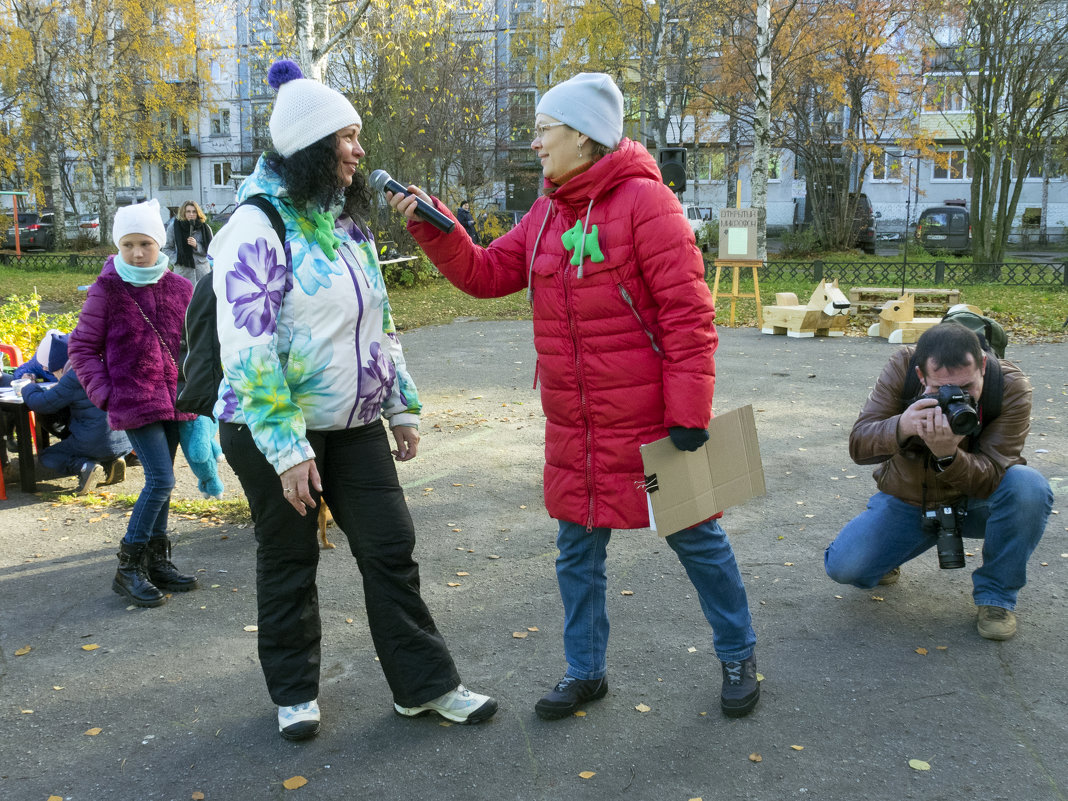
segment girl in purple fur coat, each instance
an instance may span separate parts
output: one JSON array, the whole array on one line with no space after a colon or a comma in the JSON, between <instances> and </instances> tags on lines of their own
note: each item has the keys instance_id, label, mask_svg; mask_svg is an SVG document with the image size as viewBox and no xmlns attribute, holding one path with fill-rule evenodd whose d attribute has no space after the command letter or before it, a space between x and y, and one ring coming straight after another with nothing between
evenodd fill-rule
<instances>
[{"instance_id":1,"label":"girl in purple fur coat","mask_svg":"<svg viewBox=\"0 0 1068 801\"><path fill-rule=\"evenodd\" d=\"M146 481L133 510L118 556L119 566L112 585L114 591L138 606L153 607L165 603L164 591L187 591L197 587L196 577L180 573L170 561L170 543L166 533L170 496L175 483L173 463L179 440L179 421L196 418L175 409L178 374L177 356L186 310L193 290L190 281L168 270L169 262L160 252L166 238L157 200L118 209L114 219L113 238L120 252L106 260L101 274L90 289L75 330L71 333L67 353L92 403L107 412L110 428L126 432L143 466Z\"/></svg>"}]
</instances>

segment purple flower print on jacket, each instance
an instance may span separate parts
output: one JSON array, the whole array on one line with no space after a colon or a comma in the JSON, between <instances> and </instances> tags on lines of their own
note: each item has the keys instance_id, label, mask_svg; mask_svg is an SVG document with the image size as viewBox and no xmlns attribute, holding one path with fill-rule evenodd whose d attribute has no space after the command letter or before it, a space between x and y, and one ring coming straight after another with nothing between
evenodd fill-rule
<instances>
[{"instance_id":1,"label":"purple flower print on jacket","mask_svg":"<svg viewBox=\"0 0 1068 801\"><path fill-rule=\"evenodd\" d=\"M241 244L238 249L238 260L234 264L234 270L226 274L226 299L231 303L236 327L246 329L250 335L258 337L265 333L273 334L276 327L277 312L281 304L284 293L291 289L291 276L284 258L281 263L274 248L269 246L266 239L261 237L253 244Z\"/></svg>"},{"instance_id":2,"label":"purple flower print on jacket","mask_svg":"<svg viewBox=\"0 0 1068 801\"><path fill-rule=\"evenodd\" d=\"M396 369L387 352L376 342L371 342L370 349L371 362L364 368L360 383L358 403L363 400L359 413L359 419L366 424L373 422L381 413L381 406L391 393L396 376Z\"/></svg>"}]
</instances>

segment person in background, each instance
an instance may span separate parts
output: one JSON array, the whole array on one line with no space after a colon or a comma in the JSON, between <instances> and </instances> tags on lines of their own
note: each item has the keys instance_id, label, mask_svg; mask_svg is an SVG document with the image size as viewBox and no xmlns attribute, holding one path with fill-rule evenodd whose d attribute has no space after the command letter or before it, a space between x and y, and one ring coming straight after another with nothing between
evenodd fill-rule
<instances>
[{"instance_id":1,"label":"person in background","mask_svg":"<svg viewBox=\"0 0 1068 801\"><path fill-rule=\"evenodd\" d=\"M669 436L679 450L694 451L707 441L715 379L714 353L718 342L703 260L679 202L663 182L655 160L643 146L623 137L623 96L609 75L584 72L548 90L537 104L532 145L545 176L543 194L514 229L483 249L455 230L448 235L414 217L416 197L448 210L414 186L409 195L392 195L390 203L409 218L408 229L442 273L461 290L478 297L501 297L526 287L532 306L542 403L546 416L545 502L550 515L558 521L556 570L564 609L565 675L534 707L544 719L559 719L606 694L608 625L606 555L612 529L639 529L650 524L639 445ZM731 718L748 714L759 700L754 635L745 589L733 551L718 521L711 519L665 538L684 566L712 629L715 651L722 665L721 710Z\"/></svg>"},{"instance_id":2,"label":"person in background","mask_svg":"<svg viewBox=\"0 0 1068 801\"><path fill-rule=\"evenodd\" d=\"M464 200L460 205L456 215L458 221L476 244L479 242L475 221L474 217L470 209L470 200Z\"/></svg>"},{"instance_id":3,"label":"person in background","mask_svg":"<svg viewBox=\"0 0 1068 801\"><path fill-rule=\"evenodd\" d=\"M212 231L201 208L194 200L188 200L182 204L177 215L167 227L167 238L162 252L170 259L173 270L178 274L186 278L194 285L202 278L208 275L211 269L208 254L208 247L212 239Z\"/></svg>"},{"instance_id":4,"label":"person in background","mask_svg":"<svg viewBox=\"0 0 1068 801\"><path fill-rule=\"evenodd\" d=\"M188 280L170 271L167 257L160 253L166 234L156 199L118 209L113 223L113 239L120 252L107 258L99 277L91 287L68 346L70 360L92 403L106 412L111 429L125 431L144 469L145 484L136 501L118 554L119 566L112 584L113 590L137 606L156 607L167 601L163 591L188 591L197 587L197 578L180 573L170 560L171 544L167 534L169 502L175 482L173 464L179 440L179 421L193 419L195 415L178 412L175 407L179 369L176 358L192 287Z\"/></svg>"},{"instance_id":5,"label":"person in background","mask_svg":"<svg viewBox=\"0 0 1068 801\"><path fill-rule=\"evenodd\" d=\"M43 366L58 379L58 383L32 383L22 388L22 397L28 408L37 414L55 414L64 410L70 411L67 426L69 435L41 451L39 457L41 464L61 476L75 475L79 477L75 494L86 495L98 485L119 483L125 479L126 465L124 458L132 448L126 433L109 428L106 413L97 408L89 399L68 359L68 335L51 329L43 339L37 353L40 360L44 348L48 353Z\"/></svg>"},{"instance_id":6,"label":"person in background","mask_svg":"<svg viewBox=\"0 0 1068 801\"><path fill-rule=\"evenodd\" d=\"M317 515L307 513L325 501L348 541L362 576L369 630L398 714L412 716L433 712L456 723L478 723L496 713L497 701L464 688L444 640L420 594L419 568L413 557L415 531L394 463L417 455L420 404L397 337L375 244L367 226L371 198L362 170L361 117L342 93L303 76L296 63L283 59L269 68L268 81L278 94L269 123L273 145L238 189L239 204L258 194L272 204L286 227L283 243L262 208L241 204L211 245L224 377L217 406L222 449L248 498L257 541L258 652L268 690L277 708L278 731L286 740L313 738L320 730L321 626L316 578L319 555ZM397 445L392 454L383 419L387 420Z\"/></svg>"}]
</instances>

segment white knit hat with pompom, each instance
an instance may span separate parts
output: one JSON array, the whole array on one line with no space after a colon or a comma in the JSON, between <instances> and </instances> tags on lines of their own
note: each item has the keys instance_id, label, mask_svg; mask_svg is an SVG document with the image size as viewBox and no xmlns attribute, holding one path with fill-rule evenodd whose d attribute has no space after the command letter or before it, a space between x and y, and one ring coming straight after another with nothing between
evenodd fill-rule
<instances>
[{"instance_id":1,"label":"white knit hat with pompom","mask_svg":"<svg viewBox=\"0 0 1068 801\"><path fill-rule=\"evenodd\" d=\"M362 126L361 118L347 98L337 91L318 81L305 78L299 66L291 60L285 59L274 63L268 73L268 84L278 92L269 124L274 148L282 157L288 157L328 135L352 125Z\"/></svg>"}]
</instances>

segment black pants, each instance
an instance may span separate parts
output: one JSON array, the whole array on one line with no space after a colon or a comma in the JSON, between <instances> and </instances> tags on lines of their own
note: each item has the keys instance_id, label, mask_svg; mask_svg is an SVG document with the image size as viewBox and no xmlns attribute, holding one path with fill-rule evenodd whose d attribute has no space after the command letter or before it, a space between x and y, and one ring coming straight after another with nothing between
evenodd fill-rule
<instances>
[{"instance_id":1,"label":"black pants","mask_svg":"<svg viewBox=\"0 0 1068 801\"><path fill-rule=\"evenodd\" d=\"M323 485L323 496L336 522L346 535L362 576L369 628L379 660L397 704L416 707L455 688L461 682L449 651L420 595L419 567L412 557L415 542L414 527L399 483L384 425L377 423L343 431L307 432ZM273 703L287 707L318 697L321 630L316 581L319 556L316 509L302 517L284 498L278 474L257 448L247 426L224 423L219 427L222 449L248 497L257 541L258 654Z\"/></svg>"}]
</instances>

